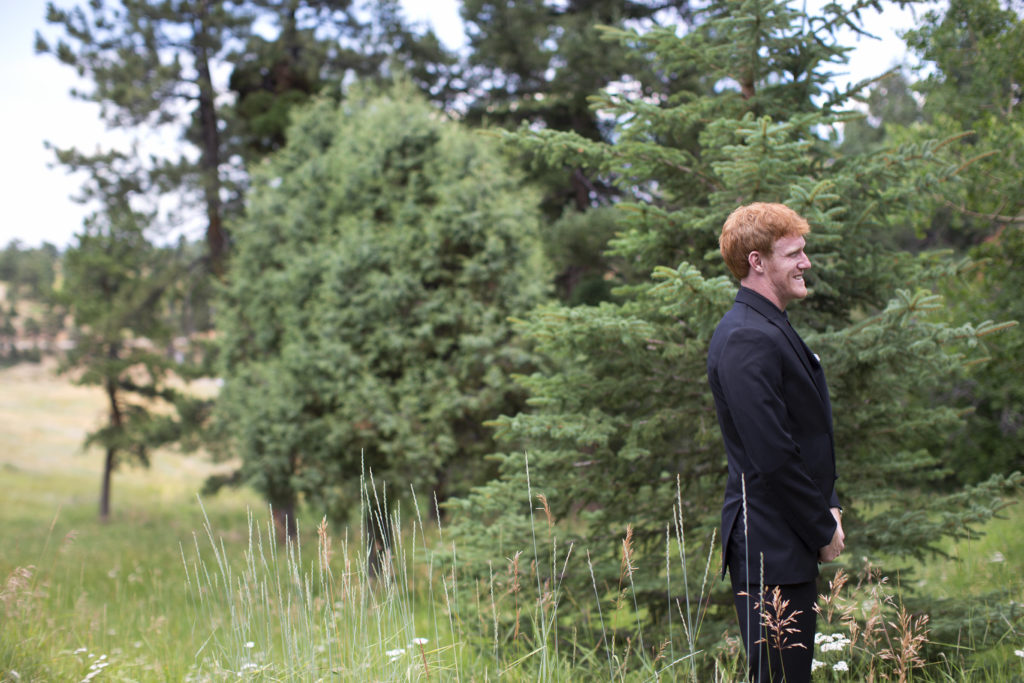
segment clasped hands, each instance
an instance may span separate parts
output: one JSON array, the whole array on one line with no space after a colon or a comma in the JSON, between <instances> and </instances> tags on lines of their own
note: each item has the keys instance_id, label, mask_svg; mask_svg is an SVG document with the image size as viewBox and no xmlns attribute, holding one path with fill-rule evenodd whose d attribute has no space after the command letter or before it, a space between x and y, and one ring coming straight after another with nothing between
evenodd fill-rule
<instances>
[{"instance_id":1,"label":"clasped hands","mask_svg":"<svg viewBox=\"0 0 1024 683\"><path fill-rule=\"evenodd\" d=\"M818 556L819 561L824 562L830 562L836 559L845 548L845 536L842 525L840 508L832 507L831 511L837 523L837 527L829 544L819 549Z\"/></svg>"}]
</instances>

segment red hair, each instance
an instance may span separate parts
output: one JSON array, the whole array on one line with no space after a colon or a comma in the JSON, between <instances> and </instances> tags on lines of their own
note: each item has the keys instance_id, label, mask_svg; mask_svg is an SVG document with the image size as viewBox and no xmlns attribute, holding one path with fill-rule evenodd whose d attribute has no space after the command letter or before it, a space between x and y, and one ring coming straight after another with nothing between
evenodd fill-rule
<instances>
[{"instance_id":1,"label":"red hair","mask_svg":"<svg viewBox=\"0 0 1024 683\"><path fill-rule=\"evenodd\" d=\"M741 281L749 274L749 264L748 257L751 252L757 251L766 257L770 257L775 243L778 239L803 235L811 231L808 222L793 210L781 204L759 202L739 207L732 212L724 223L719 240L720 251L730 271Z\"/></svg>"}]
</instances>

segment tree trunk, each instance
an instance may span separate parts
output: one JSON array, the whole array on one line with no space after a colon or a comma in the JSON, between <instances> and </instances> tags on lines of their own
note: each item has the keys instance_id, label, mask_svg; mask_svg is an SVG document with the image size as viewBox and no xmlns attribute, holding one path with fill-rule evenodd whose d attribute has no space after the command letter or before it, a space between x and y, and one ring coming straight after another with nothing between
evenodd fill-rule
<instances>
[{"instance_id":1,"label":"tree trunk","mask_svg":"<svg viewBox=\"0 0 1024 683\"><path fill-rule=\"evenodd\" d=\"M99 518L101 522L105 523L109 520L110 510L110 494L112 473L116 455L114 447L107 447L106 456L102 476L101 491L99 503Z\"/></svg>"},{"instance_id":2,"label":"tree trunk","mask_svg":"<svg viewBox=\"0 0 1024 683\"><path fill-rule=\"evenodd\" d=\"M272 504L272 511L274 526L276 531L278 544L283 544L287 541L293 539L297 536L297 523L295 517L295 503L284 503L282 504Z\"/></svg>"},{"instance_id":3,"label":"tree trunk","mask_svg":"<svg viewBox=\"0 0 1024 683\"><path fill-rule=\"evenodd\" d=\"M99 517L101 522L108 522L110 511L110 494L112 473L116 465L116 448L108 444L106 453L103 471L99 507ZM116 378L108 377L105 382L105 389L109 404L109 421L115 432L120 433L122 426L122 415L118 403ZM108 352L108 357L117 358L117 349L113 346Z\"/></svg>"},{"instance_id":4,"label":"tree trunk","mask_svg":"<svg viewBox=\"0 0 1024 683\"><path fill-rule=\"evenodd\" d=\"M222 222L221 182L219 178L220 148L215 96L209 60L208 33L208 2L202 2L193 35L193 50L198 77L199 96L198 101L201 144L199 161L202 187L208 222L206 237L212 272L219 277L223 272L223 261L227 247L227 241Z\"/></svg>"}]
</instances>

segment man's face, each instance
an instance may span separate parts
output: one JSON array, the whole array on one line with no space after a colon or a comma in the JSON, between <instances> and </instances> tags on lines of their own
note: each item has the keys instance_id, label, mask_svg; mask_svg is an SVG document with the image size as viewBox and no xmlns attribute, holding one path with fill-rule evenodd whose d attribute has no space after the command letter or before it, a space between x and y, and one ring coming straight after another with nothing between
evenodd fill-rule
<instances>
[{"instance_id":1,"label":"man's face","mask_svg":"<svg viewBox=\"0 0 1024 683\"><path fill-rule=\"evenodd\" d=\"M801 236L779 238L774 244L771 256L766 258L762 257L762 263L770 288L781 308L785 307L791 300L805 298L808 294L803 273L811 267L811 262L804 251L805 239Z\"/></svg>"}]
</instances>

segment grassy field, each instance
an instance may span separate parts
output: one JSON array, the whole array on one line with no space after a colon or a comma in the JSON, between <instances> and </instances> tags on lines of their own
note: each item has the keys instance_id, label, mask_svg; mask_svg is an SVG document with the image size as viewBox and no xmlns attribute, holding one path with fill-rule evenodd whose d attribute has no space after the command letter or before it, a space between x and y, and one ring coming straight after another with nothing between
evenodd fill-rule
<instances>
[{"instance_id":1,"label":"grassy field","mask_svg":"<svg viewBox=\"0 0 1024 683\"><path fill-rule=\"evenodd\" d=\"M277 546L266 509L251 491L230 491L200 502L195 492L216 467L201 457L156 452L150 470L125 469L114 476L111 521L97 523L101 453L81 451L84 434L103 419L103 400L96 390L74 386L53 374L53 366L21 365L0 372L0 681L433 680L685 680L689 669L648 663L630 667L614 652L544 636L529 643L503 637L484 619L475 622L460 612L454 568L435 561L440 532L418 518L404 520L391 581L368 579L364 551L356 541L358 530L316 529L318 520L300 519L301 545ZM912 579L936 598L999 592L1007 607L1005 623L980 623L963 630L962 657L917 671L912 680L1024 681L1024 635L1018 629L1024 594L1024 512L1015 505L1004 519L991 522L982 538L948 544L949 559L928 564ZM879 634L874 652L861 651L861 661L880 661L878 672L899 680L884 653L899 654L897 630ZM837 671L838 655L819 656L826 662L814 680L863 680L866 670ZM542 634L550 605L522 616ZM872 604L869 586L845 603L867 610ZM485 606L476 613L486 615L494 592L460 598ZM722 660L718 680L733 680L730 661ZM981 641L996 644L976 658L970 648ZM564 605L561 618L574 606Z\"/></svg>"}]
</instances>

